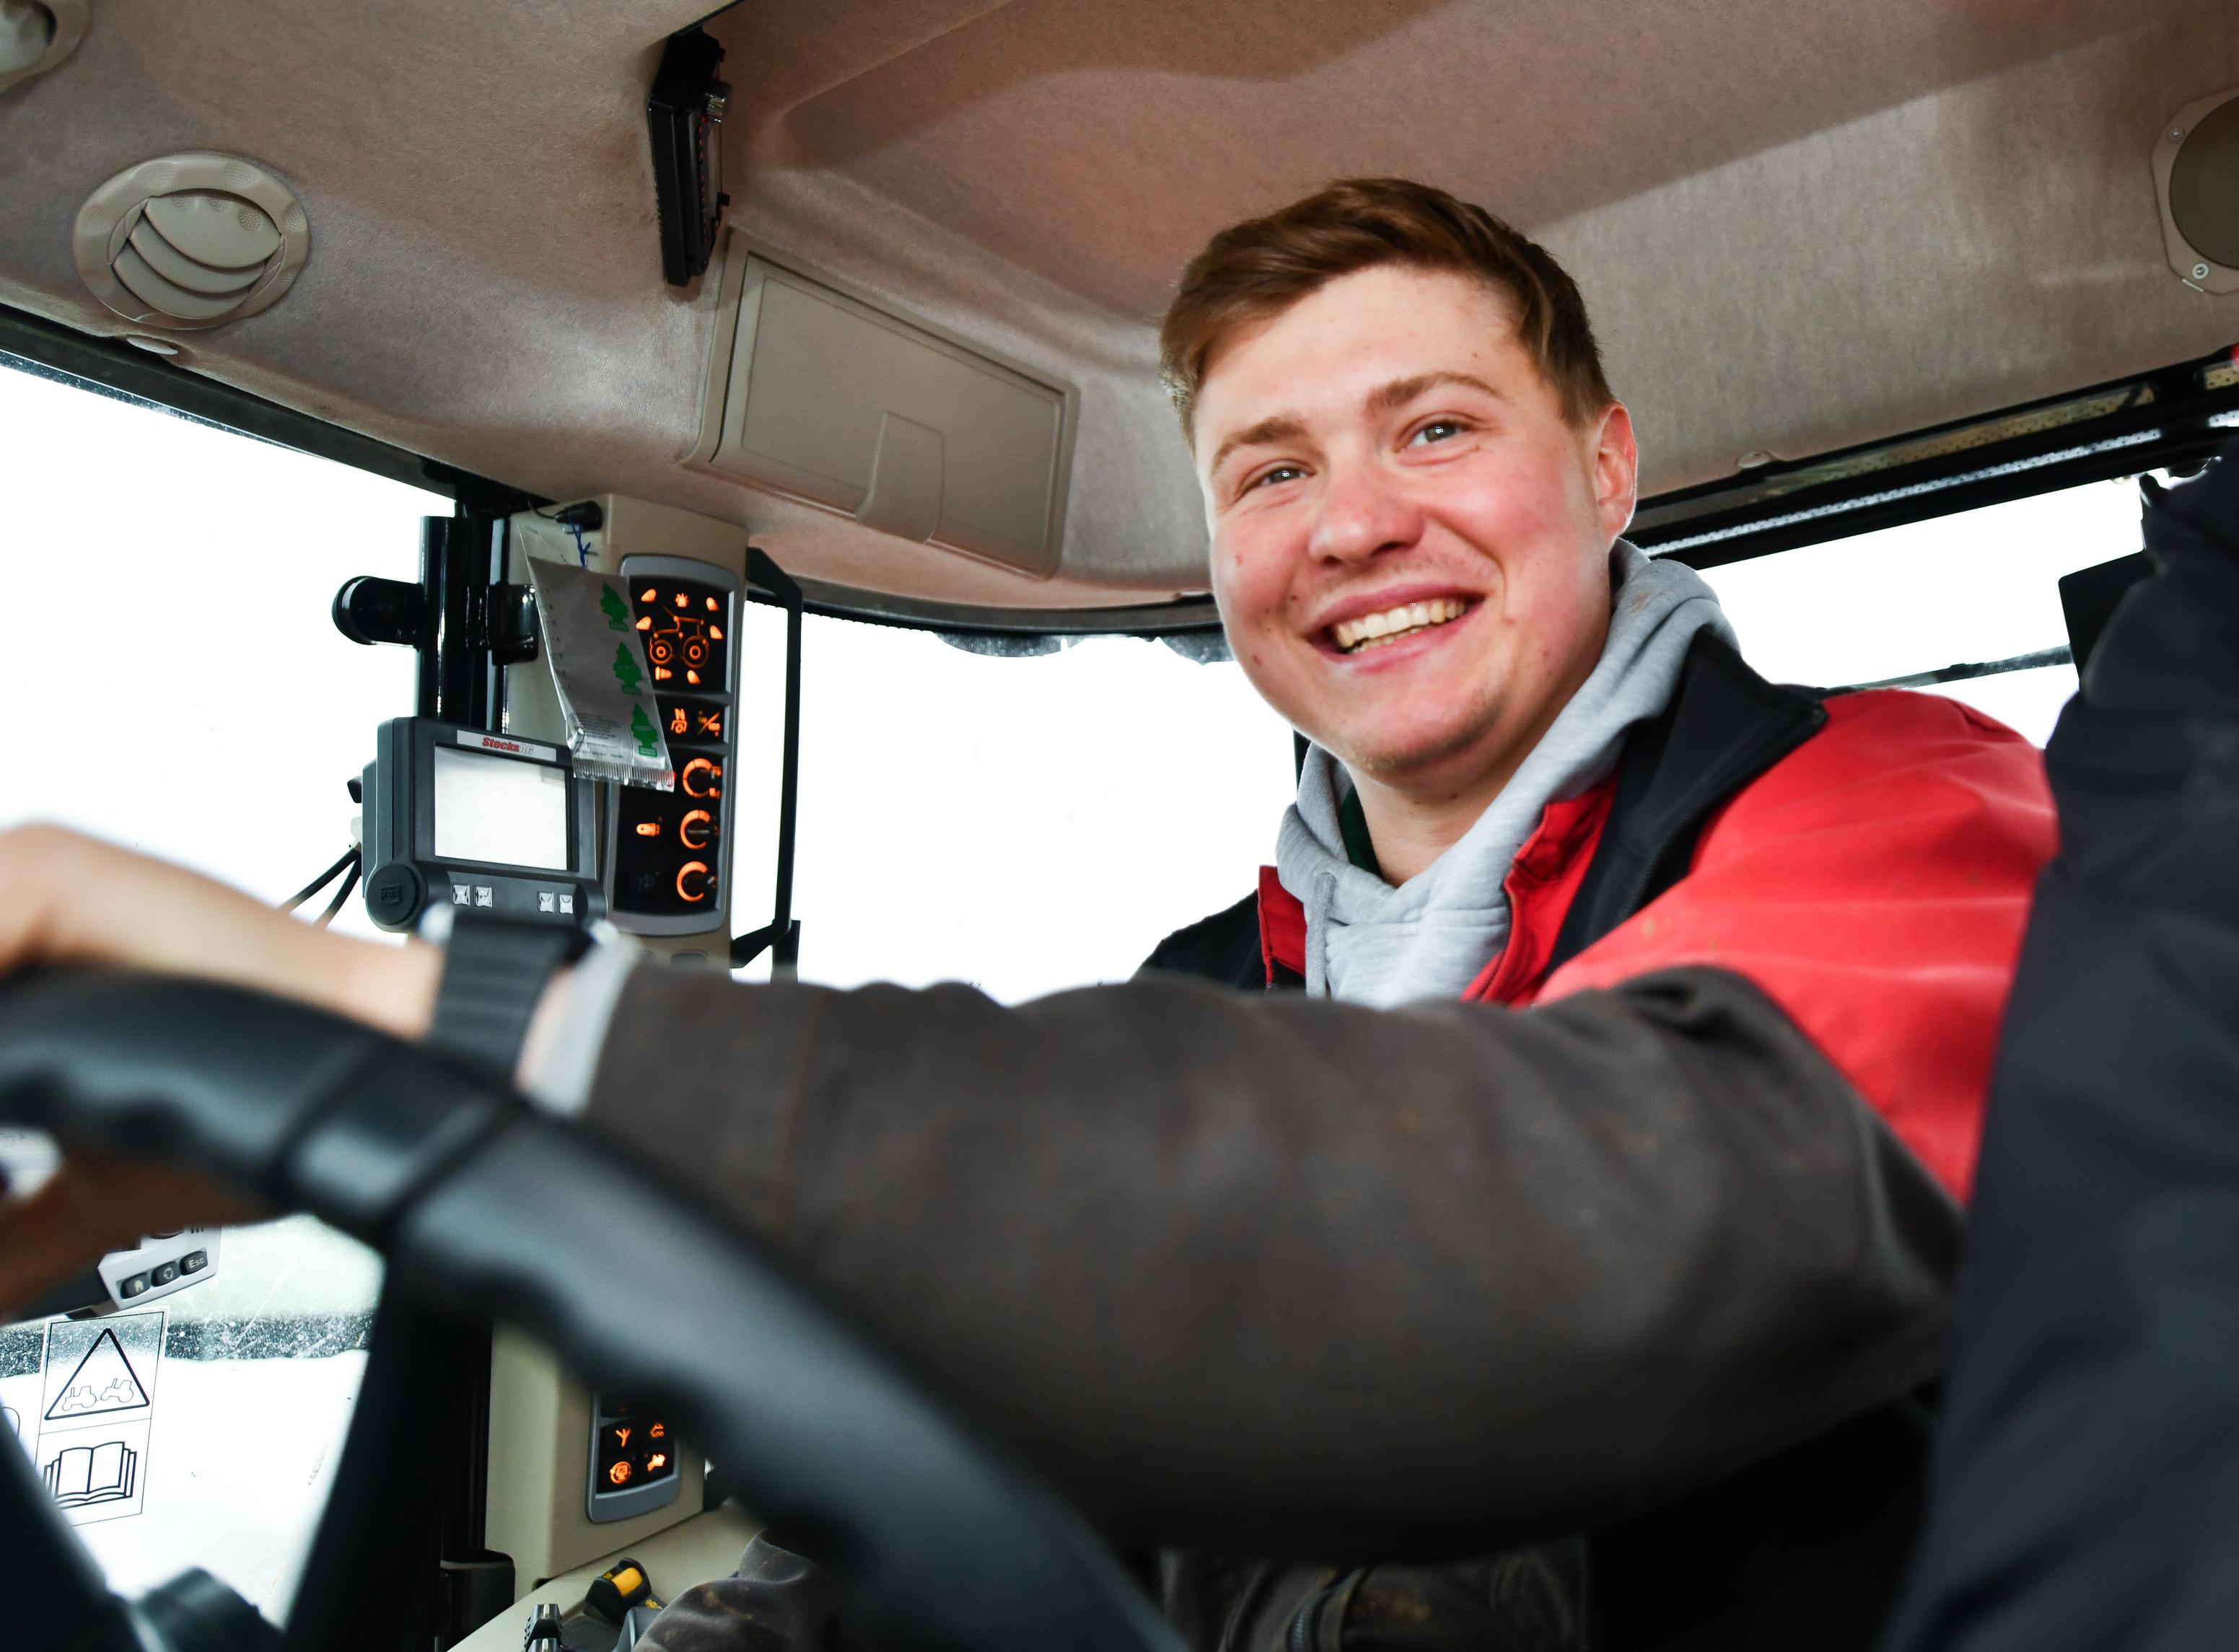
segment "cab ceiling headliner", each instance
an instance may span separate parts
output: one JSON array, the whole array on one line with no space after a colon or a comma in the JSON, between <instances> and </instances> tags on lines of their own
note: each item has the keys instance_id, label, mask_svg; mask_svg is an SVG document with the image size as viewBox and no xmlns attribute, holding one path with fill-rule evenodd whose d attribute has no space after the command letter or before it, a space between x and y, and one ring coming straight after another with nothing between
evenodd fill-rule
<instances>
[{"instance_id":1,"label":"cab ceiling headliner","mask_svg":"<svg viewBox=\"0 0 2239 1652\"><path fill-rule=\"evenodd\" d=\"M715 283L680 295L661 284L642 105L661 41L701 8L648 0L93 0L92 29L60 70L0 94L0 300L97 334L127 330L89 297L70 264L70 224L88 193L131 163L186 148L245 154L288 177L310 211L313 254L293 292L270 312L186 341L194 368L381 439L555 498L613 489L748 523L780 564L809 577L918 597L1032 608L1153 599L1203 586L1203 525L1183 448L1152 374L1154 324L1178 268L1215 228L1345 174L1413 175L1481 202L1546 242L1582 281L1618 389L1640 421L1651 493L1719 477L1753 449L1797 458L2196 356L2239 338L2239 301L2192 292L2167 267L2148 158L2162 120L2190 100L2239 83L2239 35L2226 0L751 0L708 23L728 50L731 222L746 235L1080 387L1081 418L1061 575L1039 583L679 466L694 439Z\"/></svg>"}]
</instances>

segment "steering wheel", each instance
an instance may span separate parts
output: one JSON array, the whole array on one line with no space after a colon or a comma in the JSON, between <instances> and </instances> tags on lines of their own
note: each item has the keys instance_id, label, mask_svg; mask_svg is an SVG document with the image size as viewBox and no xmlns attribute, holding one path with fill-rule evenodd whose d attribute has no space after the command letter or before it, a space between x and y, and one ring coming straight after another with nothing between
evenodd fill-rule
<instances>
[{"instance_id":1,"label":"steering wheel","mask_svg":"<svg viewBox=\"0 0 2239 1652\"><path fill-rule=\"evenodd\" d=\"M581 1377L663 1408L707 1450L758 1514L794 1532L839 1575L863 1630L891 1652L1179 1652L1179 1642L1089 1527L1026 1468L945 1411L758 1241L668 1188L617 1147L530 1110L495 1079L315 1009L236 988L167 978L51 971L0 984L0 1123L43 1128L63 1141L189 1165L282 1211L305 1211L379 1251L390 1270L360 1402L285 1633L288 1648L395 1652L407 1624L396 1560L416 1554L398 1491L428 1455L389 1436L415 1363L415 1338L442 1317L480 1316L515 1324L548 1343ZM17 1450L0 1448L0 1546L23 1580L0 1612L13 1645L121 1652L280 1645L280 1635L222 1584L197 1571L132 1603L112 1596Z\"/></svg>"}]
</instances>

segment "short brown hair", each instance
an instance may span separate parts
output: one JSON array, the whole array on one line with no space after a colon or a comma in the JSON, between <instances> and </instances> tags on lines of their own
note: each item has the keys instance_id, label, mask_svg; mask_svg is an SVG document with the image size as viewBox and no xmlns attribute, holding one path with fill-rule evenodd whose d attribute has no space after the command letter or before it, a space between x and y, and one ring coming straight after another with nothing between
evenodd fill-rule
<instances>
[{"instance_id":1,"label":"short brown hair","mask_svg":"<svg viewBox=\"0 0 2239 1652\"><path fill-rule=\"evenodd\" d=\"M1582 427L1613 401L1582 297L1573 280L1544 249L1487 211L1430 186L1399 179L1344 179L1272 214L1237 224L1217 234L1185 270L1160 330L1160 373L1187 436L1206 364L1217 346L1237 328L1272 317L1337 277L1385 263L1471 275L1506 295L1515 307L1518 336L1571 424Z\"/></svg>"}]
</instances>

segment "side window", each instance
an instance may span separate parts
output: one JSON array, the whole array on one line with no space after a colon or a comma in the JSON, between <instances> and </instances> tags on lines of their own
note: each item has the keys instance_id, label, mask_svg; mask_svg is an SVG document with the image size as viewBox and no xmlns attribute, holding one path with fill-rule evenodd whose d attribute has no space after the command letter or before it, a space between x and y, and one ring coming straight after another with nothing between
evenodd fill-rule
<instances>
[{"instance_id":1,"label":"side window","mask_svg":"<svg viewBox=\"0 0 2239 1652\"><path fill-rule=\"evenodd\" d=\"M1230 662L1198 663L1157 640L1089 637L1032 658L970 654L930 634L817 617L805 627L800 845L795 910L802 923L801 974L824 983L969 981L1006 1002L1130 975L1165 935L1251 894L1292 792L1291 733ZM742 701L741 793L734 922L742 929L766 922L774 850L776 716L752 711L780 703L782 627L771 611L749 614Z\"/></svg>"},{"instance_id":2,"label":"side window","mask_svg":"<svg viewBox=\"0 0 2239 1652\"><path fill-rule=\"evenodd\" d=\"M344 784L369 760L375 722L411 708L411 655L351 646L328 622L330 597L350 574L415 577L419 517L450 512L448 500L0 363L0 450L8 454L8 519L0 550L0 637L8 713L0 719L0 825L50 819L192 866L276 904L345 850L353 808ZM284 1609L332 1476L360 1376L380 1264L369 1252L305 1217L223 1232L209 1277L136 1313L0 1327L0 1429L25 1449L116 1586L134 1591L201 1564L276 1616ZM374 934L353 898L336 927Z\"/></svg>"},{"instance_id":3,"label":"side window","mask_svg":"<svg viewBox=\"0 0 2239 1652\"><path fill-rule=\"evenodd\" d=\"M2067 635L2056 583L2062 575L2139 549L2139 500L2135 480L2123 477L1706 570L1754 667L1775 680L1837 687L1907 677L1953 666L2006 660L2066 646ZM2042 746L2078 680L2072 664L2052 665L1919 686L1974 706Z\"/></svg>"}]
</instances>

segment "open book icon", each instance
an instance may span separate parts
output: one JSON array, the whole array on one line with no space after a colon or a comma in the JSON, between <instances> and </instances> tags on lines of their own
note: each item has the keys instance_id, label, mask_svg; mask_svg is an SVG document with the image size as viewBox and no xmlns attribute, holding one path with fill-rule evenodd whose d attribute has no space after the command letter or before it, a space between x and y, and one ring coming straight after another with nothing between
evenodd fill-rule
<instances>
[{"instance_id":1,"label":"open book icon","mask_svg":"<svg viewBox=\"0 0 2239 1652\"><path fill-rule=\"evenodd\" d=\"M57 1503L63 1507L76 1507L129 1499L133 1494L137 1466L137 1454L120 1440L97 1445L65 1448L45 1468L43 1478Z\"/></svg>"}]
</instances>

